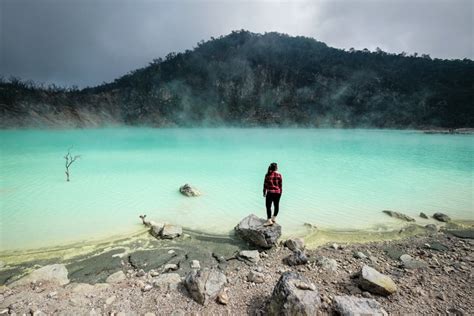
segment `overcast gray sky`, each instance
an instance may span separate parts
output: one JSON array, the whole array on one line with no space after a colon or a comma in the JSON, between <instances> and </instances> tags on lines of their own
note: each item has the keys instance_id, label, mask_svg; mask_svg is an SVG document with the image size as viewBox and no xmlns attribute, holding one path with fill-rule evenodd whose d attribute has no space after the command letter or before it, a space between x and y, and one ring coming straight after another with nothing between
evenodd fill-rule
<instances>
[{"instance_id":1,"label":"overcast gray sky","mask_svg":"<svg viewBox=\"0 0 474 316\"><path fill-rule=\"evenodd\" d=\"M198 41L227 34L234 30L244 29L260 33L274 31L295 35L309 36L338 48L368 48L372 50L378 47L390 52L429 53L432 57L445 58L474 58L473 45L473 0L378 0L278 1L210 1L186 0L162 1L140 0L0 0L0 74L6 77L13 75L40 82L67 85L90 86L114 79L134 69L147 65L152 59L163 56L172 51L178 52L195 47Z\"/></svg>"}]
</instances>

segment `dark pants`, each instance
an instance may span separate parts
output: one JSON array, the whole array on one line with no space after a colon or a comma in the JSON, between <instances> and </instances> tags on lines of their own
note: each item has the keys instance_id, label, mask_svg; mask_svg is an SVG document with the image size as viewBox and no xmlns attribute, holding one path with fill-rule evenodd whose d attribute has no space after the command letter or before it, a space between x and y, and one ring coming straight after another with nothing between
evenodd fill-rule
<instances>
[{"instance_id":1,"label":"dark pants","mask_svg":"<svg viewBox=\"0 0 474 316\"><path fill-rule=\"evenodd\" d=\"M266 195L266 204L267 218L270 219L272 215L271 210L271 206L273 201L274 207L274 212L273 216L277 216L279 211L279 203L281 195L280 193L272 193L268 192Z\"/></svg>"}]
</instances>

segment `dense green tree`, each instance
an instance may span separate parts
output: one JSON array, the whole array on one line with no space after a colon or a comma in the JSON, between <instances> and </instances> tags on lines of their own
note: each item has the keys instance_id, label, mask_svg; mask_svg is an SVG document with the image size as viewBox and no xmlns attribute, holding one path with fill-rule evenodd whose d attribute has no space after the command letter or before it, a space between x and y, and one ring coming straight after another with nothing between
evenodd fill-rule
<instances>
[{"instance_id":1,"label":"dense green tree","mask_svg":"<svg viewBox=\"0 0 474 316\"><path fill-rule=\"evenodd\" d=\"M256 34L241 30L222 37L199 42L196 48L180 53L170 53L163 59L155 59L145 68L135 70L110 83L84 89L40 86L14 78L0 82L0 110L2 114L1 126L28 126L34 124L50 125L64 120L73 126L101 125L110 123L143 124L154 126L189 126L212 125L261 126L315 126L407 128L438 127L473 127L474 62L468 59L458 60L431 59L429 55L390 54L377 47L374 53L365 48L361 51L352 48L347 51L332 48L311 38L290 36L277 33Z\"/></svg>"}]
</instances>

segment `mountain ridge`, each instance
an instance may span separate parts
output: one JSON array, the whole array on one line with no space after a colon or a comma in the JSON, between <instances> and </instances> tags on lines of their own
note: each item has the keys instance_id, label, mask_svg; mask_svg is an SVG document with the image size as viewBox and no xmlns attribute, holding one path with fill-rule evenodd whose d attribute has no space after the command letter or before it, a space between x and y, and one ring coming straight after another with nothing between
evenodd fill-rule
<instances>
[{"instance_id":1,"label":"mountain ridge","mask_svg":"<svg viewBox=\"0 0 474 316\"><path fill-rule=\"evenodd\" d=\"M257 34L242 30L221 37L199 42L196 48L180 53L170 53L163 59L156 59L147 66L133 71L111 82L82 90L38 87L33 83L16 79L0 83L0 128L31 127L93 127L111 125L141 125L158 127L173 126L254 126L419 128L441 127L446 128L474 127L474 113L472 103L474 99L474 62L470 60L433 60L427 54L422 57L391 54L379 50L375 52L337 49L311 38L274 33Z\"/></svg>"}]
</instances>

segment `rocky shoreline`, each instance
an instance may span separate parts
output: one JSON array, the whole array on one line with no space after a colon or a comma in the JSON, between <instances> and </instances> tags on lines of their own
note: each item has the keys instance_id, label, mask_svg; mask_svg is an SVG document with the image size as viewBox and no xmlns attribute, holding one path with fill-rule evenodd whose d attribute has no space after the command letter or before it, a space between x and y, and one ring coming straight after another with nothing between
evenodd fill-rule
<instances>
[{"instance_id":1,"label":"rocky shoreline","mask_svg":"<svg viewBox=\"0 0 474 316\"><path fill-rule=\"evenodd\" d=\"M328 243L313 249L304 249L305 240L294 238L286 240L264 239L265 248L248 245L238 238L225 238L183 231L182 236L171 239L156 239L151 236L144 236L126 247L120 244L109 246L93 255L67 260L44 261L26 270L14 266L9 270L3 269L0 281L6 285L0 287L0 314L33 315L53 314L96 315L205 315L210 314L239 315L243 314L262 315L282 310L286 299L292 302L292 307L309 314L357 313L358 308L370 308L375 314L437 314L474 315L474 264L472 228L453 225L438 230L426 229L404 239L361 243ZM259 228L258 220L254 218L246 221ZM15 277L32 270L21 279ZM264 236L276 237L263 231Z\"/></svg>"}]
</instances>

